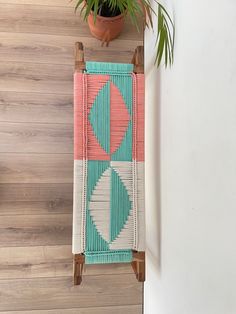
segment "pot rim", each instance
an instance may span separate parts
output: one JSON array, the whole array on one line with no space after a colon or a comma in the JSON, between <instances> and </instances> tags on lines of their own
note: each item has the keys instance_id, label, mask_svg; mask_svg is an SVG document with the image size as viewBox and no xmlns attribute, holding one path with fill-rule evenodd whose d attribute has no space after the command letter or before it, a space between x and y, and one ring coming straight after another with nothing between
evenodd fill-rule
<instances>
[{"instance_id":1,"label":"pot rim","mask_svg":"<svg viewBox=\"0 0 236 314\"><path fill-rule=\"evenodd\" d=\"M112 17L105 17L98 14L97 14L96 18L101 19L99 20L112 21L124 18L125 17L125 13L126 12L122 13L116 16ZM90 11L90 15L92 15L93 17L94 14L92 10Z\"/></svg>"}]
</instances>

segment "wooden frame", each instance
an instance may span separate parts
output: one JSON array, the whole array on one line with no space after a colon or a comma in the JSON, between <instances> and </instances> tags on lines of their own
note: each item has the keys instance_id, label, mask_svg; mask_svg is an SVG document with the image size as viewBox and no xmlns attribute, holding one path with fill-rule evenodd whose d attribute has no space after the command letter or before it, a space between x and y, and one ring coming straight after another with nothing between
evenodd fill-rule
<instances>
[{"instance_id":1,"label":"wooden frame","mask_svg":"<svg viewBox=\"0 0 236 314\"><path fill-rule=\"evenodd\" d=\"M133 259L131 265L133 269L137 279L140 283L145 281L145 252L133 251ZM85 258L84 254L74 254L73 259L74 285L80 285L82 281L82 277L83 267L85 262ZM134 65L134 73L139 74L144 74L144 53L143 46L138 46L135 50L131 63L135 64ZM83 73L86 68L85 65L83 44L80 42L75 42L75 72Z\"/></svg>"}]
</instances>

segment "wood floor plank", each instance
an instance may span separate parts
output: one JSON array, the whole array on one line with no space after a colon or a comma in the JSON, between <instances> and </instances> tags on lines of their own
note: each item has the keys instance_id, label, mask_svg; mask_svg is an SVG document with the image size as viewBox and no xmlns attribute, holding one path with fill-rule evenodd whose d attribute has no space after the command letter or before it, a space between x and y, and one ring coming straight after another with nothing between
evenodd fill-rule
<instances>
[{"instance_id":1,"label":"wood floor plank","mask_svg":"<svg viewBox=\"0 0 236 314\"><path fill-rule=\"evenodd\" d=\"M0 154L0 183L73 183L73 154L12 154Z\"/></svg>"},{"instance_id":2,"label":"wood floor plank","mask_svg":"<svg viewBox=\"0 0 236 314\"><path fill-rule=\"evenodd\" d=\"M5 215L15 215L13 216L24 214L22 215L33 214L48 214L52 213L56 214L71 213L72 211L72 199L63 199L63 197L60 197L57 199L45 201L5 201L3 198L0 202L0 216ZM1 194L1 189L0 191L0 196Z\"/></svg>"},{"instance_id":3,"label":"wood floor plank","mask_svg":"<svg viewBox=\"0 0 236 314\"><path fill-rule=\"evenodd\" d=\"M43 184L39 183L29 184L7 184L3 183L5 184L0 184L0 215L15 215L38 214L43 214L72 213L73 195L73 188L72 184Z\"/></svg>"},{"instance_id":4,"label":"wood floor plank","mask_svg":"<svg viewBox=\"0 0 236 314\"><path fill-rule=\"evenodd\" d=\"M54 6L70 7L74 7L75 0L72 1L68 0L41 0L41 1L37 3L37 5ZM35 0L0 0L0 4L25 4L23 5L31 4L35 4Z\"/></svg>"},{"instance_id":5,"label":"wood floor plank","mask_svg":"<svg viewBox=\"0 0 236 314\"><path fill-rule=\"evenodd\" d=\"M142 305L129 305L125 306L101 307L99 309L98 307L92 308L84 308L64 309L48 310L18 311L14 311L0 312L2 314L142 314Z\"/></svg>"},{"instance_id":6,"label":"wood floor plank","mask_svg":"<svg viewBox=\"0 0 236 314\"><path fill-rule=\"evenodd\" d=\"M73 123L73 94L69 95L51 94L43 93L43 96L40 96L34 93L26 92L5 92L1 91L0 94L0 122L25 122L52 123Z\"/></svg>"},{"instance_id":7,"label":"wood floor plank","mask_svg":"<svg viewBox=\"0 0 236 314\"><path fill-rule=\"evenodd\" d=\"M0 31L8 32L12 32L19 33L17 32L40 34L58 34L70 36L84 36L89 35L89 31L86 23L78 15L74 14L74 11L72 7L48 6L37 5L11 4L5 4L1 4L0 17Z\"/></svg>"},{"instance_id":8,"label":"wood floor plank","mask_svg":"<svg viewBox=\"0 0 236 314\"><path fill-rule=\"evenodd\" d=\"M45 277L55 277L72 276L73 272L72 253L71 245L59 245L55 246L42 246L20 247L0 247L0 279L6 279L15 278L20 279ZM84 267L83 276L92 275L117 274L133 273L130 264L103 264L99 265L87 265Z\"/></svg>"},{"instance_id":9,"label":"wood floor plank","mask_svg":"<svg viewBox=\"0 0 236 314\"><path fill-rule=\"evenodd\" d=\"M1 122L0 127L0 152L9 153L16 153L20 152L27 153L73 153L73 124L58 124L28 123L19 123Z\"/></svg>"},{"instance_id":10,"label":"wood floor plank","mask_svg":"<svg viewBox=\"0 0 236 314\"><path fill-rule=\"evenodd\" d=\"M108 47L102 47L99 41L91 37L87 24L73 11L74 1L64 0L43 0L37 3L33 0L0 0L0 314L142 314L142 285L137 282L129 264L91 265L86 266L82 287L74 287L72 281L72 263L71 240L73 172L72 135L73 113L73 83L74 43L79 40L84 42L86 60L103 61L129 62L136 46L142 44L142 33L138 34L128 19L124 31L119 38L111 42Z\"/></svg>"},{"instance_id":11,"label":"wood floor plank","mask_svg":"<svg viewBox=\"0 0 236 314\"><path fill-rule=\"evenodd\" d=\"M72 214L50 214L46 215L19 215L15 217L11 215L12 216L1 216L0 223L0 247L11 247L22 246L23 243L25 247L26 246L55 245L67 245L71 244L72 224Z\"/></svg>"},{"instance_id":12,"label":"wood floor plank","mask_svg":"<svg viewBox=\"0 0 236 314\"><path fill-rule=\"evenodd\" d=\"M0 62L0 91L28 92L47 93L52 93L68 95L72 95L73 79L73 66L65 65L41 64L28 62L24 63L18 62Z\"/></svg>"},{"instance_id":13,"label":"wood floor plank","mask_svg":"<svg viewBox=\"0 0 236 314\"><path fill-rule=\"evenodd\" d=\"M74 65L74 43L79 40L78 36L67 36L40 34L20 33L0 32L0 38L1 48L0 61L35 62L40 63L63 64ZM115 40L110 43L108 47L104 46L101 46L100 42L96 39L91 37L83 37L82 39L85 49L85 60L103 61L130 62L134 51L137 45L141 45L143 41L135 41L120 39ZM119 54L116 53L119 48Z\"/></svg>"},{"instance_id":14,"label":"wood floor plank","mask_svg":"<svg viewBox=\"0 0 236 314\"><path fill-rule=\"evenodd\" d=\"M30 279L18 279L0 280L0 310L3 311L47 309L59 309L80 307L78 308L89 307L131 305L142 304L141 294L142 284L138 282L133 274L123 274L121 275L110 275L88 276L84 276L83 284L80 286L73 286L72 279L71 277Z\"/></svg>"},{"instance_id":15,"label":"wood floor plank","mask_svg":"<svg viewBox=\"0 0 236 314\"><path fill-rule=\"evenodd\" d=\"M17 33L21 32L25 33L44 34L49 34L73 36L86 37L90 36L90 34L87 23L83 21L78 12L76 15L72 7L49 6L37 5L5 4L1 4L0 17L0 32L13 32ZM120 38L127 39L142 39L142 33L138 33L136 29L127 17L125 24L125 26Z\"/></svg>"},{"instance_id":16,"label":"wood floor plank","mask_svg":"<svg viewBox=\"0 0 236 314\"><path fill-rule=\"evenodd\" d=\"M56 246L43 246L21 247L0 247L0 279L21 278L48 277L68 276L72 276L72 262L71 245L58 245Z\"/></svg>"}]
</instances>

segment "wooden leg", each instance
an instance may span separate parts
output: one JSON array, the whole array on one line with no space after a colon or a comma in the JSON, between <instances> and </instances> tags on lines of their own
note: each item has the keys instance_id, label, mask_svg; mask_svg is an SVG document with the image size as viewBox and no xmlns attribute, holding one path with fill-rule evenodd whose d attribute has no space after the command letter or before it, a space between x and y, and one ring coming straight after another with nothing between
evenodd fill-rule
<instances>
[{"instance_id":1,"label":"wooden leg","mask_svg":"<svg viewBox=\"0 0 236 314\"><path fill-rule=\"evenodd\" d=\"M82 281L82 274L84 262L84 255L82 254L75 254L74 257L74 285L80 285Z\"/></svg>"},{"instance_id":2,"label":"wooden leg","mask_svg":"<svg viewBox=\"0 0 236 314\"><path fill-rule=\"evenodd\" d=\"M145 280L145 252L139 252L133 251L133 261L131 263L133 269L137 279L140 282L144 282Z\"/></svg>"},{"instance_id":3,"label":"wooden leg","mask_svg":"<svg viewBox=\"0 0 236 314\"><path fill-rule=\"evenodd\" d=\"M76 42L75 45L75 71L81 73L83 73L86 67L85 65L84 58L84 51L83 44L80 42Z\"/></svg>"},{"instance_id":4,"label":"wooden leg","mask_svg":"<svg viewBox=\"0 0 236 314\"><path fill-rule=\"evenodd\" d=\"M134 65L134 73L138 73L143 74L144 72L144 50L143 46L138 46L135 50L133 57L131 61Z\"/></svg>"}]
</instances>

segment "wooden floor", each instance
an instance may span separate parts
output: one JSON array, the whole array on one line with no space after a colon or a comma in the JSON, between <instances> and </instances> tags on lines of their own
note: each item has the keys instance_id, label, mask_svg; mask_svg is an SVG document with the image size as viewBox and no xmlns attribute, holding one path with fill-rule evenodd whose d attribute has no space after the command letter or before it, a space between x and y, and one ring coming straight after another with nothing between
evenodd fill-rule
<instances>
[{"instance_id":1,"label":"wooden floor","mask_svg":"<svg viewBox=\"0 0 236 314\"><path fill-rule=\"evenodd\" d=\"M112 42L109 48L102 48L99 42L91 37L86 24L79 17L74 15L73 6L68 0L0 0L0 313L16 314L25 313L40 314L142 314L142 285L137 282L129 265L98 266L88 267L81 287L73 287L72 280L71 230L72 219L73 125L72 91L73 51L75 41L84 41L87 59L93 60L129 62L135 47L143 41L128 21L120 39Z\"/></svg>"}]
</instances>

